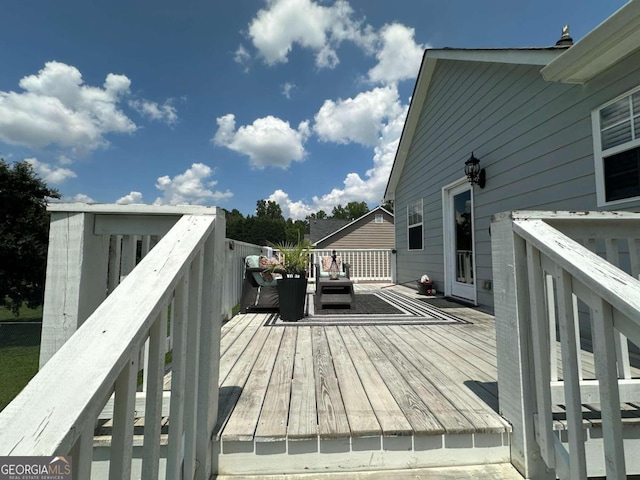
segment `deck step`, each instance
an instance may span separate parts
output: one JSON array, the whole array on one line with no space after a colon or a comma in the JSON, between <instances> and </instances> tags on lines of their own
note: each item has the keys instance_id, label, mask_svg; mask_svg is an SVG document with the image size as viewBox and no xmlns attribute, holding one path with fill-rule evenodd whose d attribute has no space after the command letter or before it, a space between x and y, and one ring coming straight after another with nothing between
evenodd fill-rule
<instances>
[{"instance_id":1,"label":"deck step","mask_svg":"<svg viewBox=\"0 0 640 480\"><path fill-rule=\"evenodd\" d=\"M438 479L443 480L473 479L520 480L525 478L509 463L496 464L435 468L424 468L397 470L384 470L361 472L306 473L302 474L270 475L217 475L216 480L323 480L328 479L343 480L386 480L391 478L398 480Z\"/></svg>"}]
</instances>

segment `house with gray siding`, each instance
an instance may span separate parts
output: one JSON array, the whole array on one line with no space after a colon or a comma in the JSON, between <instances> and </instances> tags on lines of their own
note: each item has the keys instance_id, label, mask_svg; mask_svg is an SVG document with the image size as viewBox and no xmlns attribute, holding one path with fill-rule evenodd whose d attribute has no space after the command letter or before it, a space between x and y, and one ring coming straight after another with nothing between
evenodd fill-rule
<instances>
[{"instance_id":1,"label":"house with gray siding","mask_svg":"<svg viewBox=\"0 0 640 480\"><path fill-rule=\"evenodd\" d=\"M640 2L634 1L627 4L574 45L559 45L543 48L482 49L426 49L384 198L394 203L397 271L397 283L408 283L427 274L444 294L491 308L493 304L490 220L495 213L516 210L640 210ZM487 176L484 188L469 183L464 172L465 163L472 155L478 159Z\"/></svg>"}]
</instances>

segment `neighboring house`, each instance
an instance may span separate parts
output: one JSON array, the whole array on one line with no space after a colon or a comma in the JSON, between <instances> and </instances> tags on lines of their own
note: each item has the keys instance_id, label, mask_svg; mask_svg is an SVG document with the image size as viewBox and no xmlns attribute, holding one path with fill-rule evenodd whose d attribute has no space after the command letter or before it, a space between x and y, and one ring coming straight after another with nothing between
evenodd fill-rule
<instances>
[{"instance_id":1,"label":"neighboring house","mask_svg":"<svg viewBox=\"0 0 640 480\"><path fill-rule=\"evenodd\" d=\"M427 274L435 281L437 290L482 305L493 307L490 220L494 213L515 210L638 210L640 206L640 1L630 2L573 46L502 49L440 49L426 50L384 198L394 202L397 261L397 283L405 283ZM486 173L486 187L471 186L464 175L464 165L473 153Z\"/></svg>"},{"instance_id":2,"label":"neighboring house","mask_svg":"<svg viewBox=\"0 0 640 480\"><path fill-rule=\"evenodd\" d=\"M351 221L331 219L319 220L312 220L310 225L311 239L316 249L365 249L380 248L391 249L395 248L394 224L394 215L380 206L357 219ZM314 230L322 235L314 234ZM322 231L321 226L326 228Z\"/></svg>"},{"instance_id":3,"label":"neighboring house","mask_svg":"<svg viewBox=\"0 0 640 480\"><path fill-rule=\"evenodd\" d=\"M351 223L351 220L343 219L336 219L331 218L327 219L310 219L310 229L309 240L314 244L318 241L334 233L350 223Z\"/></svg>"},{"instance_id":4,"label":"neighboring house","mask_svg":"<svg viewBox=\"0 0 640 480\"><path fill-rule=\"evenodd\" d=\"M311 220L310 230L313 243L318 255L330 255L333 250L337 251L338 256L351 265L350 274L355 281L395 281L395 256L391 253L395 248L394 215L382 207L377 207L359 218L341 225L329 219L319 220ZM317 256L313 256L313 263L318 262ZM318 236L316 232L323 232L323 236Z\"/></svg>"}]
</instances>

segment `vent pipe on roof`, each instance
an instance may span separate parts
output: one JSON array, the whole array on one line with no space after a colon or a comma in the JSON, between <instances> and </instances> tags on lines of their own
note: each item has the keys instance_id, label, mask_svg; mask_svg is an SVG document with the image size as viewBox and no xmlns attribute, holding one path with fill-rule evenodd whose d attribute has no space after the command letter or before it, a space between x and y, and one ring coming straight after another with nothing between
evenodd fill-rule
<instances>
[{"instance_id":1,"label":"vent pipe on roof","mask_svg":"<svg viewBox=\"0 0 640 480\"><path fill-rule=\"evenodd\" d=\"M556 42L556 46L569 46L573 45L573 40L569 32L569 25L565 25L562 29L562 34L560 39Z\"/></svg>"}]
</instances>

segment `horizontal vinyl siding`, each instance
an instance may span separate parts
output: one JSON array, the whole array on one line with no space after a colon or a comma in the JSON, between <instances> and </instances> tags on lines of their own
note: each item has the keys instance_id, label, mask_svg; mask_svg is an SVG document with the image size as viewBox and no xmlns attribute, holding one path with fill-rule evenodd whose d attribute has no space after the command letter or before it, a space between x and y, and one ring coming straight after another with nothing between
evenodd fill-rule
<instances>
[{"instance_id":1,"label":"horizontal vinyl siding","mask_svg":"<svg viewBox=\"0 0 640 480\"><path fill-rule=\"evenodd\" d=\"M436 281L436 287L441 290L444 286L442 214L442 187L463 177L464 162L473 151L487 173L486 189L474 188L476 259L476 281L479 304L493 306L492 292L481 289L484 280L492 280L490 222L492 214L519 209L564 210L583 210L596 209L593 145L590 114L593 109L640 84L640 55L636 54L585 86L543 82L539 74L539 67L446 61L439 62L432 80L427 106L423 110L396 192L396 232L398 240L398 283L411 281L426 273ZM424 224L425 250L419 253L406 251L406 204L422 197L424 204ZM640 202L616 205L617 209L638 210Z\"/></svg>"},{"instance_id":2,"label":"horizontal vinyl siding","mask_svg":"<svg viewBox=\"0 0 640 480\"><path fill-rule=\"evenodd\" d=\"M368 249L375 248L385 248L390 249L395 248L395 244L393 216L383 212L383 223L375 223L375 213L365 219L366 221L356 223L347 227L324 242L318 244L318 248Z\"/></svg>"}]
</instances>

